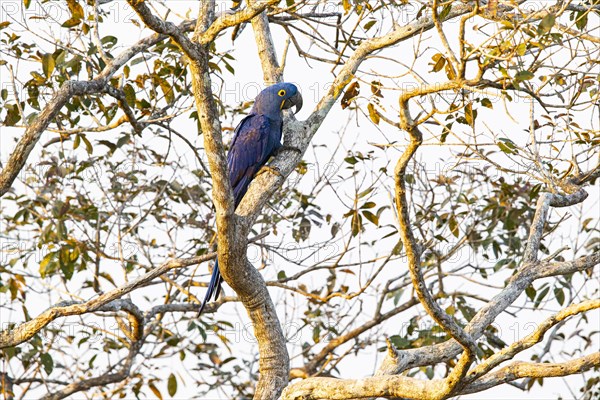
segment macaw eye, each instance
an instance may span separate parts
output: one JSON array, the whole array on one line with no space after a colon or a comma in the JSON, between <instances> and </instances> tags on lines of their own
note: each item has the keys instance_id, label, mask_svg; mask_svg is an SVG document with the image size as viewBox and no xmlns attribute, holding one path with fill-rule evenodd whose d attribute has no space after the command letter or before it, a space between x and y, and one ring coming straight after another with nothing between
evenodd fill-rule
<instances>
[{"instance_id":1,"label":"macaw eye","mask_svg":"<svg viewBox=\"0 0 600 400\"><path fill-rule=\"evenodd\" d=\"M286 91L283 89L281 89L278 93L279 96L282 97L286 95Z\"/></svg>"}]
</instances>

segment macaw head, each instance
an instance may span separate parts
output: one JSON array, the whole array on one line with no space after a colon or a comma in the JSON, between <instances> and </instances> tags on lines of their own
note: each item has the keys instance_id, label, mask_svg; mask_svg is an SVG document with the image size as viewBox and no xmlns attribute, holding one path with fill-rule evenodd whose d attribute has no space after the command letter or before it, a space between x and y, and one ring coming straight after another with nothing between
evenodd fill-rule
<instances>
[{"instance_id":1,"label":"macaw head","mask_svg":"<svg viewBox=\"0 0 600 400\"><path fill-rule=\"evenodd\" d=\"M281 110L290 108L294 106L296 107L295 113L299 112L303 105L302 97L297 87L293 84L283 82L285 83L278 83L270 86L261 91L256 98L253 108L253 112L264 115L274 119L280 118L281 114Z\"/></svg>"}]
</instances>

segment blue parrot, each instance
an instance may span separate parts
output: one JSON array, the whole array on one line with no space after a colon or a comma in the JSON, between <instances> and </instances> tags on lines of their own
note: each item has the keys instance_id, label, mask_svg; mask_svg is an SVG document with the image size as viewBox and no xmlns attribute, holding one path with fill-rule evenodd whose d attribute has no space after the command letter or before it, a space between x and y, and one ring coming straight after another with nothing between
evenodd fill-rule
<instances>
[{"instance_id":1,"label":"blue parrot","mask_svg":"<svg viewBox=\"0 0 600 400\"><path fill-rule=\"evenodd\" d=\"M251 112L236 127L227 158L229 179L233 192L235 206L239 205L252 180L260 169L265 165L269 158L277 153L282 147L281 143L283 122L282 110L296 106L296 114L302 107L302 97L297 87L290 83L279 83L270 86L260 92L256 98ZM198 315L202 313L205 306L214 294L214 301L219 297L222 282L217 259L215 263L207 291Z\"/></svg>"}]
</instances>

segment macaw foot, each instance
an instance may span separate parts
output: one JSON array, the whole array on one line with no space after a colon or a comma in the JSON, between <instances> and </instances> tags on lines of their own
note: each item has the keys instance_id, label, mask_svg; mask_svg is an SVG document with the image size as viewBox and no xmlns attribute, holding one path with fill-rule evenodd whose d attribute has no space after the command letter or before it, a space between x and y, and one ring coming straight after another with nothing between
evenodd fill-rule
<instances>
[{"instance_id":1,"label":"macaw foot","mask_svg":"<svg viewBox=\"0 0 600 400\"><path fill-rule=\"evenodd\" d=\"M256 177L266 172L269 172L273 174L281 177L283 176L281 172L278 167L273 167L265 165L260 169L256 175Z\"/></svg>"}]
</instances>

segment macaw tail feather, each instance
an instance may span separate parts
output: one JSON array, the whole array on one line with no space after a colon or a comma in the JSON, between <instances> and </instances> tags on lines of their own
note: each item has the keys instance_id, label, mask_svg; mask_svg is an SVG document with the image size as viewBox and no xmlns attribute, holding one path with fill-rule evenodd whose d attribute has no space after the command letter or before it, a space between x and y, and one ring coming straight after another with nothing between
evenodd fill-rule
<instances>
[{"instance_id":1,"label":"macaw tail feather","mask_svg":"<svg viewBox=\"0 0 600 400\"><path fill-rule=\"evenodd\" d=\"M240 180L233 188L234 202L236 208L241 201L247 190L252 180L252 176L249 174L245 174Z\"/></svg>"},{"instance_id":2,"label":"macaw tail feather","mask_svg":"<svg viewBox=\"0 0 600 400\"><path fill-rule=\"evenodd\" d=\"M220 294L221 290L221 286L222 278L219 269L218 264L218 260L216 260L213 269L210 282L209 283L207 292L204 298L197 316L199 317L206 305L210 300L214 292L215 293L214 300L217 300Z\"/></svg>"}]
</instances>

